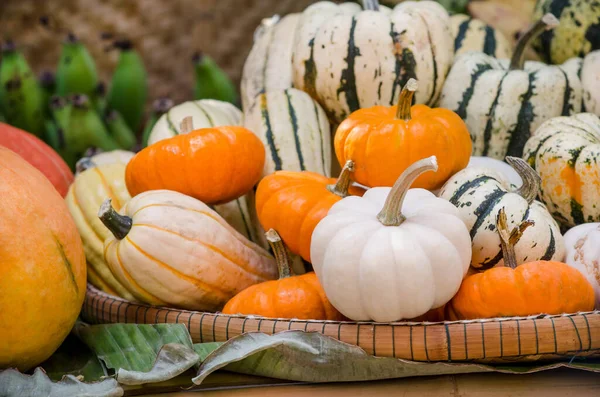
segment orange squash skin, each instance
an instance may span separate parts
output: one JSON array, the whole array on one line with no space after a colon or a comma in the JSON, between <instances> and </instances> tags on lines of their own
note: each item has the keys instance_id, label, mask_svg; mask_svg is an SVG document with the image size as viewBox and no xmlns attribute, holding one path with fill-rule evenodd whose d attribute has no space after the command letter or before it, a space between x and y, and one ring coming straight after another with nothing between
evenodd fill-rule
<instances>
[{"instance_id":1,"label":"orange squash skin","mask_svg":"<svg viewBox=\"0 0 600 397\"><path fill-rule=\"evenodd\" d=\"M312 234L316 226L334 204L343 198L327 190L327 185L335 185L337 178L328 178L319 174L307 171L298 172L286 171L278 171L263 178L259 184L256 193L256 208L258 218L264 230L273 229L277 230L289 250L310 262L310 246ZM364 189L352 185L349 190L349 194L362 196Z\"/></svg>"},{"instance_id":2,"label":"orange squash skin","mask_svg":"<svg viewBox=\"0 0 600 397\"><path fill-rule=\"evenodd\" d=\"M560 262L548 261L536 261L520 265L514 270L508 267L499 267L469 276L464 280L458 292L450 302L447 308L449 320L523 316L542 314L552 314L573 313L583 311L590 311L594 309L595 297L593 288L587 280L578 270Z\"/></svg>"},{"instance_id":3,"label":"orange squash skin","mask_svg":"<svg viewBox=\"0 0 600 397\"><path fill-rule=\"evenodd\" d=\"M425 105L418 104L411 107L411 120L407 121L395 118L397 107L376 106L357 110L339 125L334 138L335 153L340 164L344 164L347 160L353 160L355 164L354 179L359 183L370 187L383 186L391 187L403 171L410 165L423 158L436 155L438 163L438 171L434 173L425 173L418 177L412 186L413 188L438 189L453 175L467 166L472 150L471 138L465 123L456 113L444 108L430 108Z\"/></svg>"},{"instance_id":4,"label":"orange squash skin","mask_svg":"<svg viewBox=\"0 0 600 397\"><path fill-rule=\"evenodd\" d=\"M244 290L227 302L223 309L223 314L232 314L255 315L274 318L290 318L324 320L345 320L344 316L335 309L328 300L314 272L309 272L302 275L289 277L278 280L274 280L254 285Z\"/></svg>"},{"instance_id":5,"label":"orange squash skin","mask_svg":"<svg viewBox=\"0 0 600 397\"><path fill-rule=\"evenodd\" d=\"M48 358L61 344L72 328L79 314L86 293L86 263L80 236L64 200L45 176L17 154L5 148L0 147L0 257L0 350L0 368L16 367L22 371L32 368Z\"/></svg>"},{"instance_id":6,"label":"orange squash skin","mask_svg":"<svg viewBox=\"0 0 600 397\"><path fill-rule=\"evenodd\" d=\"M164 189L176 191L198 199L209 205L225 203L244 195L258 182L261 176L265 159L265 150L261 141L250 131L242 127L232 126L219 127L200 129L157 142L136 154L129 162L126 169L126 185L132 197L146 191Z\"/></svg>"}]
</instances>

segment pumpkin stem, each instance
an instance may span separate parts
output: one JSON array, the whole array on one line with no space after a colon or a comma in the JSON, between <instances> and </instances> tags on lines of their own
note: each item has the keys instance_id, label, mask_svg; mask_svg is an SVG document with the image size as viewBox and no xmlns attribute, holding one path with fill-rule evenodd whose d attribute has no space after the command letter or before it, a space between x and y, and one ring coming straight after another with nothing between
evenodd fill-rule
<instances>
[{"instance_id":1,"label":"pumpkin stem","mask_svg":"<svg viewBox=\"0 0 600 397\"><path fill-rule=\"evenodd\" d=\"M420 160L414 163L405 170L400 176L395 183L386 199L384 206L377 216L377 218L384 226L398 226L403 223L406 218L401 214L402 205L406 194L413 182L423 173L429 171L437 171L438 167L436 155Z\"/></svg>"},{"instance_id":2,"label":"pumpkin stem","mask_svg":"<svg viewBox=\"0 0 600 397\"><path fill-rule=\"evenodd\" d=\"M130 217L119 214L111 205L111 199L106 199L101 206L98 213L98 216L102 222L111 232L117 239L121 240L127 236L132 227L132 220Z\"/></svg>"},{"instance_id":3,"label":"pumpkin stem","mask_svg":"<svg viewBox=\"0 0 600 397\"><path fill-rule=\"evenodd\" d=\"M539 20L527 31L521 36L516 44L514 52L510 62L509 70L522 70L524 65L524 56L525 50L529 43L543 32L555 28L560 24L558 20L552 13L547 13Z\"/></svg>"},{"instance_id":4,"label":"pumpkin stem","mask_svg":"<svg viewBox=\"0 0 600 397\"><path fill-rule=\"evenodd\" d=\"M410 121L411 119L411 109L413 96L418 87L418 83L416 79L410 78L402 90L399 97L396 114L395 118L399 120Z\"/></svg>"},{"instance_id":5,"label":"pumpkin stem","mask_svg":"<svg viewBox=\"0 0 600 397\"><path fill-rule=\"evenodd\" d=\"M193 120L191 116L187 116L181 121L180 125L180 129L182 134L186 134L192 132L194 128L193 127Z\"/></svg>"},{"instance_id":6,"label":"pumpkin stem","mask_svg":"<svg viewBox=\"0 0 600 397\"><path fill-rule=\"evenodd\" d=\"M354 163L352 160L348 160L341 171L337 181L335 184L329 185L327 186L327 190L343 198L348 196L349 187L352 181L350 175L354 170Z\"/></svg>"},{"instance_id":7,"label":"pumpkin stem","mask_svg":"<svg viewBox=\"0 0 600 397\"><path fill-rule=\"evenodd\" d=\"M293 276L292 272L289 259L286 250L285 246L282 241L278 233L273 229L269 229L265 234L266 238L270 245L273 250L276 261L278 267L279 275L279 279L282 279Z\"/></svg>"},{"instance_id":8,"label":"pumpkin stem","mask_svg":"<svg viewBox=\"0 0 600 397\"><path fill-rule=\"evenodd\" d=\"M506 161L519 175L523 181L523 185L514 192L525 198L529 205L534 201L538 194L541 183L541 178L537 172L524 160L517 157L507 156Z\"/></svg>"},{"instance_id":9,"label":"pumpkin stem","mask_svg":"<svg viewBox=\"0 0 600 397\"><path fill-rule=\"evenodd\" d=\"M88 157L84 157L82 158L76 162L76 167L75 165L76 170L76 174L79 174L84 171L88 169L92 168L96 166L92 160Z\"/></svg>"},{"instance_id":10,"label":"pumpkin stem","mask_svg":"<svg viewBox=\"0 0 600 397\"><path fill-rule=\"evenodd\" d=\"M497 228L500 239L504 262L504 266L514 269L518 266L516 258L515 246L518 242L527 228L536 224L531 220L527 220L522 222L516 227L512 231L508 229L507 217L503 206L499 211L496 221Z\"/></svg>"},{"instance_id":11,"label":"pumpkin stem","mask_svg":"<svg viewBox=\"0 0 600 397\"><path fill-rule=\"evenodd\" d=\"M363 0L363 9L366 10L379 11L379 1L377 0Z\"/></svg>"}]
</instances>

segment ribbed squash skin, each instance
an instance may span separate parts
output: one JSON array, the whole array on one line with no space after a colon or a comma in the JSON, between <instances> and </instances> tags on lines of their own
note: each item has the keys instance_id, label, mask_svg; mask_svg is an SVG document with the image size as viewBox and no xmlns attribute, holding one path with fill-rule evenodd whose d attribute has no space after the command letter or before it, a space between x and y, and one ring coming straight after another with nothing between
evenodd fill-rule
<instances>
[{"instance_id":1,"label":"ribbed squash skin","mask_svg":"<svg viewBox=\"0 0 600 397\"><path fill-rule=\"evenodd\" d=\"M45 176L17 154L0 146L0 260L0 369L14 367L22 371L28 370L46 359L59 347L75 323L85 296L86 286L86 271L84 251L77 229L62 198Z\"/></svg>"}]
</instances>

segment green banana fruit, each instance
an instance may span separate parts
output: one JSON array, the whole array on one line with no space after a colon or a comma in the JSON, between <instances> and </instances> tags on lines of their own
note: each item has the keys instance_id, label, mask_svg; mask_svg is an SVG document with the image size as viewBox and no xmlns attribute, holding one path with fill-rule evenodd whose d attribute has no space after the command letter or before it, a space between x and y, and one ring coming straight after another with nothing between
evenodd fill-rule
<instances>
[{"instance_id":1,"label":"green banana fruit","mask_svg":"<svg viewBox=\"0 0 600 397\"><path fill-rule=\"evenodd\" d=\"M44 134L44 92L22 53L18 51L16 47L12 41L7 41L2 46L2 61L0 65L0 111L6 119L7 123L31 133L39 137Z\"/></svg>"},{"instance_id":2,"label":"green banana fruit","mask_svg":"<svg viewBox=\"0 0 600 397\"><path fill-rule=\"evenodd\" d=\"M98 84L98 76L94 60L86 48L73 33L69 33L66 39L63 43L58 66L56 72L56 93L60 96L66 96L70 94L81 94L86 95L93 103L95 100L95 91Z\"/></svg>"},{"instance_id":3,"label":"green banana fruit","mask_svg":"<svg viewBox=\"0 0 600 397\"><path fill-rule=\"evenodd\" d=\"M105 116L105 122L109 132L113 139L117 142L121 149L130 150L136 143L136 139L135 135L126 122L123 116L118 111L113 109Z\"/></svg>"},{"instance_id":4,"label":"green banana fruit","mask_svg":"<svg viewBox=\"0 0 600 397\"><path fill-rule=\"evenodd\" d=\"M118 40L113 43L113 47L120 50L119 58L117 66L113 76L107 99L107 108L116 110L121 114L132 131L137 132L139 129L143 120L144 108L146 102L148 89L146 69L141 58L129 40Z\"/></svg>"},{"instance_id":5,"label":"green banana fruit","mask_svg":"<svg viewBox=\"0 0 600 397\"><path fill-rule=\"evenodd\" d=\"M71 103L64 98L55 95L50 98L50 110L56 124L59 129L60 127L63 131L67 129L72 108Z\"/></svg>"},{"instance_id":6,"label":"green banana fruit","mask_svg":"<svg viewBox=\"0 0 600 397\"><path fill-rule=\"evenodd\" d=\"M228 76L215 62L212 58L202 53L198 53L193 56L192 60L194 64L196 82L195 83L194 97L196 100L205 99L214 99L232 103L237 102L237 92L231 80Z\"/></svg>"},{"instance_id":7,"label":"green banana fruit","mask_svg":"<svg viewBox=\"0 0 600 397\"><path fill-rule=\"evenodd\" d=\"M96 111L99 114L105 114L107 107L106 88L104 82L99 82L95 90L95 103L94 103Z\"/></svg>"},{"instance_id":8,"label":"green banana fruit","mask_svg":"<svg viewBox=\"0 0 600 397\"><path fill-rule=\"evenodd\" d=\"M55 120L51 119L46 119L45 124L45 131L43 139L46 143L50 146L58 153L62 155L63 150L65 145L63 131L60 129Z\"/></svg>"},{"instance_id":9,"label":"green banana fruit","mask_svg":"<svg viewBox=\"0 0 600 397\"><path fill-rule=\"evenodd\" d=\"M50 108L50 104L49 99L53 96L56 89L55 78L54 73L50 71L46 70L39 75L39 83L43 90L44 95L43 96L43 104L45 111L45 116L47 117L51 115Z\"/></svg>"},{"instance_id":10,"label":"green banana fruit","mask_svg":"<svg viewBox=\"0 0 600 397\"><path fill-rule=\"evenodd\" d=\"M156 99L153 103L152 111L146 123L142 137L142 149L148 145L148 140L151 132L154 126L160 117L170 109L174 105L173 101L169 98L164 97Z\"/></svg>"}]
</instances>

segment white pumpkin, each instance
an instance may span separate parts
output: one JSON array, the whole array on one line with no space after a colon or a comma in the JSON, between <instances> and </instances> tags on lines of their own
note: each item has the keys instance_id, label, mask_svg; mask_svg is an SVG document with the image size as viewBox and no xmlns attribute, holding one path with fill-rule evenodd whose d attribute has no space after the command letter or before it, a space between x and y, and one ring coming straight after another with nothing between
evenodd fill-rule
<instances>
[{"instance_id":1,"label":"white pumpkin","mask_svg":"<svg viewBox=\"0 0 600 397\"><path fill-rule=\"evenodd\" d=\"M230 103L222 101L210 99L201 99L203 100L190 101L180 104L171 108L158 119L152 130L148 139L148 146L161 140L169 138L182 133L181 123L185 117L191 116L193 125L195 129L215 127L216 126L241 125L242 114L240 110Z\"/></svg>"},{"instance_id":2,"label":"white pumpkin","mask_svg":"<svg viewBox=\"0 0 600 397\"><path fill-rule=\"evenodd\" d=\"M566 263L571 266L579 270L588 280L594 288L596 299L595 309L600 309L600 223L587 223L572 228L565 233L564 238L566 249Z\"/></svg>"},{"instance_id":3,"label":"white pumpkin","mask_svg":"<svg viewBox=\"0 0 600 397\"><path fill-rule=\"evenodd\" d=\"M243 110L249 109L257 95L265 91L292 88L292 52L296 29L300 14L296 13L287 15L281 18L277 15L264 19L256 30L254 36L254 43L243 67L240 90Z\"/></svg>"},{"instance_id":4,"label":"white pumpkin","mask_svg":"<svg viewBox=\"0 0 600 397\"><path fill-rule=\"evenodd\" d=\"M584 94L583 95L585 111L594 113L600 116L600 49L587 54L584 59L581 74L582 85Z\"/></svg>"},{"instance_id":5,"label":"white pumpkin","mask_svg":"<svg viewBox=\"0 0 600 397\"><path fill-rule=\"evenodd\" d=\"M496 217L500 208L505 208L508 220L509 229L513 229L523 221L530 220L535 224L527 228L519 241L515 246L517 264L539 260L551 260L562 261L565 254L564 242L558 225L544 205L535 199L539 191L540 178L523 159L507 157L507 161L521 176L523 183L519 189L514 188L503 174L487 167L472 167L463 169L448 180L442 188L439 197L444 198L457 207L461 218L469 231L472 241L472 254L471 265L474 269L483 270L504 265L500 239L496 227Z\"/></svg>"},{"instance_id":6,"label":"white pumpkin","mask_svg":"<svg viewBox=\"0 0 600 397\"><path fill-rule=\"evenodd\" d=\"M142 193L132 198L117 213L110 205L110 199L103 204L98 214L103 223L113 233L104 242L105 259L115 277L139 300L154 305L169 306L192 310L218 310L233 296L251 285L277 278L277 270L274 259L268 252L245 238L205 204L200 201L177 192L165 190L155 190Z\"/></svg>"},{"instance_id":7,"label":"white pumpkin","mask_svg":"<svg viewBox=\"0 0 600 397\"><path fill-rule=\"evenodd\" d=\"M509 165L505 162L494 158L483 156L471 156L467 167L484 167L492 169L502 174L508 181L512 185L516 188L520 187L523 182L521 176Z\"/></svg>"},{"instance_id":8,"label":"white pumpkin","mask_svg":"<svg viewBox=\"0 0 600 397\"><path fill-rule=\"evenodd\" d=\"M311 257L316 274L330 302L345 316L354 320L370 320L386 322L417 317L448 302L458 290L468 269L471 256L471 242L468 231L459 217L458 210L447 201L436 197L429 191L422 189L408 189L416 177L426 171L438 169L434 156L413 164L401 175L393 188L384 187L370 188L363 197L349 196L334 204L326 217L322 219L313 232L311 243Z\"/></svg>"},{"instance_id":9,"label":"white pumpkin","mask_svg":"<svg viewBox=\"0 0 600 397\"><path fill-rule=\"evenodd\" d=\"M77 161L76 166L76 174L90 167L95 166L118 163L120 164L127 165L135 153L125 150L114 150L105 152L97 149L88 151L84 157Z\"/></svg>"},{"instance_id":10,"label":"white pumpkin","mask_svg":"<svg viewBox=\"0 0 600 397\"><path fill-rule=\"evenodd\" d=\"M390 9L371 0L365 2L365 11L356 3L343 3L339 5L328 1L319 1L307 7L301 15L296 34L293 54L294 86L308 93L322 105L333 124L341 122L346 116L357 109L379 105L396 105L402 87L412 78L419 80L419 90L415 95L415 103L435 104L454 56L453 39L448 12L435 1L405 1Z\"/></svg>"},{"instance_id":11,"label":"white pumpkin","mask_svg":"<svg viewBox=\"0 0 600 397\"><path fill-rule=\"evenodd\" d=\"M269 91L259 94L250 108L244 112L244 127L255 133L261 140L265 147L266 155L263 176L280 170L293 171L311 171L327 176L331 176L331 167L332 149L330 125L322 108L306 93L296 89L291 89Z\"/></svg>"},{"instance_id":12,"label":"white pumpkin","mask_svg":"<svg viewBox=\"0 0 600 397\"><path fill-rule=\"evenodd\" d=\"M509 58L512 54L512 45L500 30L495 29L481 20L464 14L455 14L450 17L452 32L453 30L455 56L470 51L478 51L497 58Z\"/></svg>"}]
</instances>

